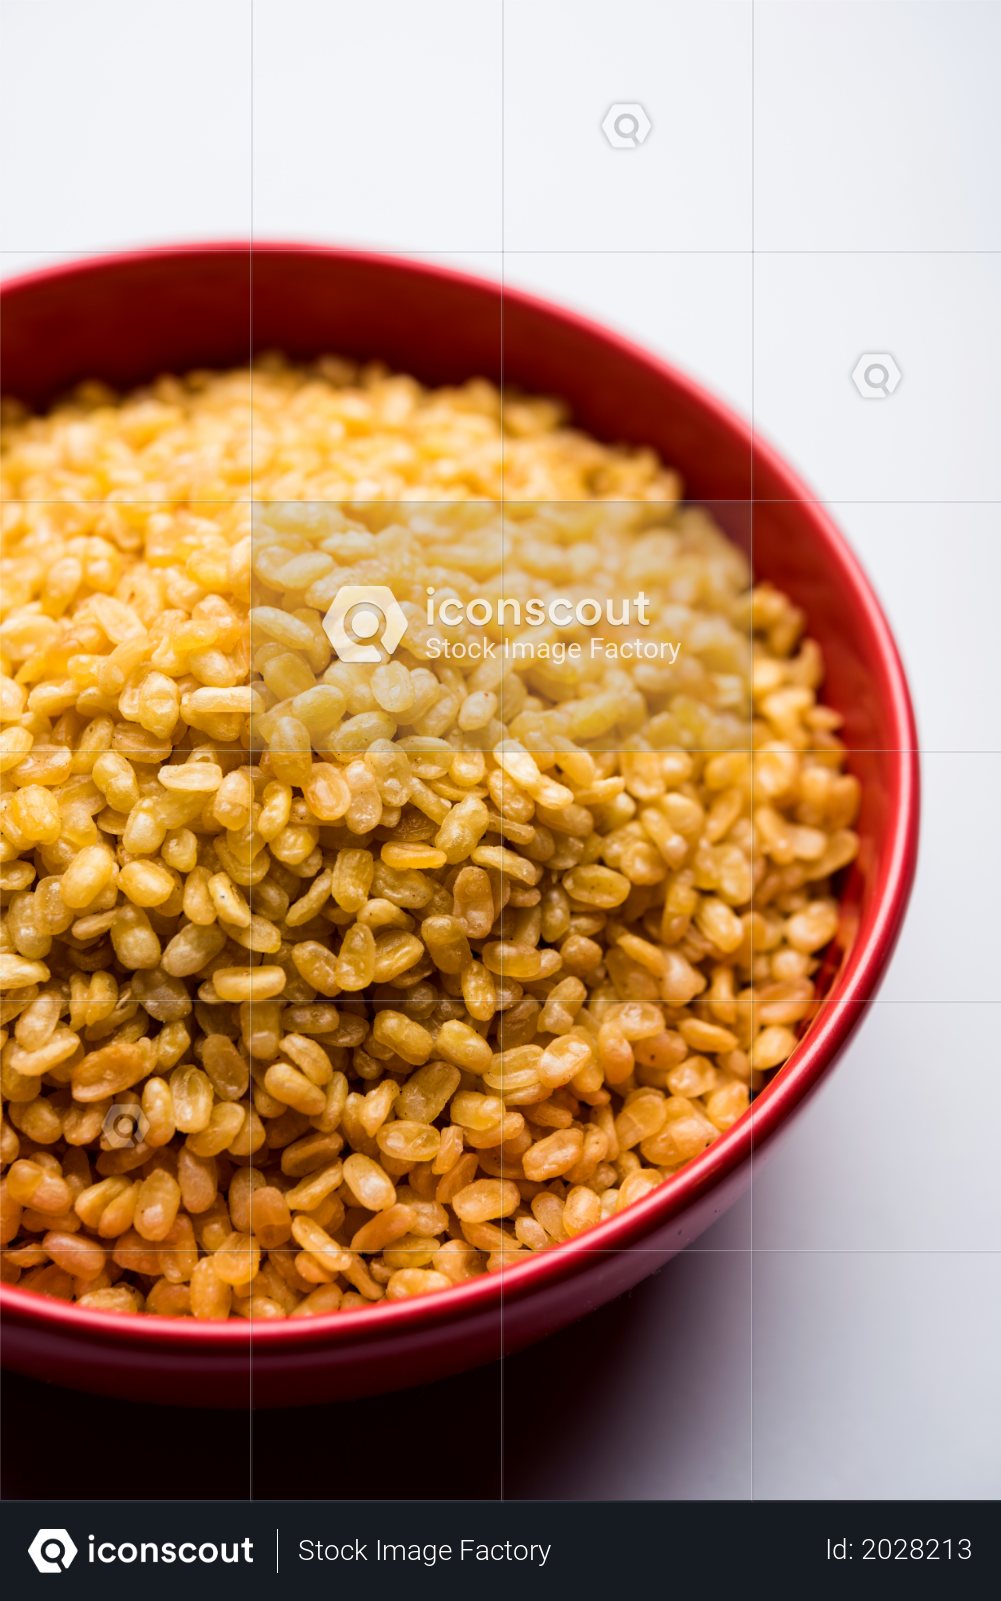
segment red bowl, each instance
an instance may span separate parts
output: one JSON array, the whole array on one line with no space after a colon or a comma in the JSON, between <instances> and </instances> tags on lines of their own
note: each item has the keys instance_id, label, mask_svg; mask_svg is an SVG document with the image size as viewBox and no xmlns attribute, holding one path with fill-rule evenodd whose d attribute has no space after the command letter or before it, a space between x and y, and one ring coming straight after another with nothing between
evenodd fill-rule
<instances>
[{"instance_id":1,"label":"red bowl","mask_svg":"<svg viewBox=\"0 0 1001 1601\"><path fill-rule=\"evenodd\" d=\"M920 788L914 723L906 682L892 636L868 582L831 520L786 465L736 416L682 374L613 333L524 294L413 261L307 246L216 245L140 251L63 266L9 282L1 292L4 390L40 406L87 376L127 388L165 371L239 365L260 348L308 358L327 351L384 361L433 385L479 376L568 399L578 424L599 438L650 445L683 472L688 498L710 504L724 529L752 555L757 577L770 579L804 609L826 661L825 699L844 716L850 768L862 782L861 853L847 875L841 930L829 968L825 1002L797 1051L736 1125L647 1198L588 1233L510 1269L434 1296L321 1318L258 1325L115 1317L3 1285L4 1363L24 1374L126 1399L219 1407L283 1406L379 1393L467 1369L539 1340L627 1290L691 1242L737 1198L750 1182L752 1162L766 1156L832 1068L875 993L902 924L916 862Z\"/></svg>"}]
</instances>

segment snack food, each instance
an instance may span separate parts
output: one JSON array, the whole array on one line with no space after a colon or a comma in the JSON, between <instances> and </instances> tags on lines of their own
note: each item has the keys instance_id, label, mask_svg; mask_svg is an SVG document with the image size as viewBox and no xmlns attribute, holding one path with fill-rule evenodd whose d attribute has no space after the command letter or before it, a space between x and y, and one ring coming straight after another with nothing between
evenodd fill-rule
<instances>
[{"instance_id":1,"label":"snack food","mask_svg":"<svg viewBox=\"0 0 1001 1601\"><path fill-rule=\"evenodd\" d=\"M830 877L854 857L858 783L842 771L835 715L815 702L823 667L798 611L767 585L752 591L746 561L649 452L609 448L565 428L555 402L501 396L484 382L429 394L411 380L328 360L306 373L272 361L254 373L167 379L120 404L93 387L47 418L15 423L5 459L2 796L4 920L5 1277L98 1308L200 1316L301 1316L430 1292L580 1233L661 1183L740 1117L763 1076L786 1060L813 1005L817 956L838 929ZM388 662L337 662L321 619L344 585L389 586L404 610L407 636ZM519 630L533 653L504 653L499 600L540 601L546 620ZM551 598L597 606L605 649L592 622L547 620ZM639 641L678 646L673 658L622 652Z\"/></svg>"}]
</instances>

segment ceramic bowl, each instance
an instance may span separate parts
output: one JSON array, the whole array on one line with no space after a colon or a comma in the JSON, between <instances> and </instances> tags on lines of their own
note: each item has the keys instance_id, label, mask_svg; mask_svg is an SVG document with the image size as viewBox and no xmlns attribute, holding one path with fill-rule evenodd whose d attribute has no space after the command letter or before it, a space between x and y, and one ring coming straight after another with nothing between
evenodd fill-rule
<instances>
[{"instance_id":1,"label":"ceramic bowl","mask_svg":"<svg viewBox=\"0 0 1001 1601\"><path fill-rule=\"evenodd\" d=\"M432 385L480 376L569 400L577 423L600 439L650 445L683 473L687 498L709 505L725 530L751 554L757 578L771 580L803 608L826 663L824 699L843 715L849 768L862 781L861 852L846 876L841 929L824 967L824 1003L795 1053L737 1124L649 1196L588 1233L511 1268L433 1296L325 1317L254 1325L108 1315L3 1286L3 1361L18 1371L69 1386L142 1401L232 1407L306 1404L411 1386L488 1361L540 1339L624 1292L691 1242L735 1200L835 1064L875 994L901 926L915 866L918 823L918 759L908 690L892 636L867 579L828 515L779 456L719 401L660 359L587 320L524 294L414 261L308 246L230 244L139 251L62 266L8 283L2 297L4 391L41 406L81 379L98 376L123 389L167 371L239 365L258 350L280 349L295 359L331 352L383 361Z\"/></svg>"}]
</instances>

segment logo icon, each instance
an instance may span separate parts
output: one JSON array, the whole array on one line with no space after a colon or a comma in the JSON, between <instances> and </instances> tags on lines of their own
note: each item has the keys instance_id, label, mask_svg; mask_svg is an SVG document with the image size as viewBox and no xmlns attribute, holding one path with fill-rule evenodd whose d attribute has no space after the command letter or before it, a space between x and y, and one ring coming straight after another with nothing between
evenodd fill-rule
<instances>
[{"instance_id":1,"label":"logo icon","mask_svg":"<svg viewBox=\"0 0 1001 1601\"><path fill-rule=\"evenodd\" d=\"M349 663L375 663L382 660L379 644L389 656L395 651L407 628L407 618L389 587L345 585L339 590L332 605L323 620L323 627L339 659ZM378 645L363 643L378 635L384 624L384 632Z\"/></svg>"},{"instance_id":2,"label":"logo icon","mask_svg":"<svg viewBox=\"0 0 1001 1601\"><path fill-rule=\"evenodd\" d=\"M601 124L602 130L611 146L617 149L635 148L644 142L652 128L652 124L644 108L639 103L616 103L611 106Z\"/></svg>"},{"instance_id":3,"label":"logo icon","mask_svg":"<svg viewBox=\"0 0 1001 1601\"><path fill-rule=\"evenodd\" d=\"M144 1139L149 1128L149 1121L139 1104L116 1103L109 1108L102 1125L103 1136L108 1149L114 1150L138 1147Z\"/></svg>"},{"instance_id":4,"label":"logo icon","mask_svg":"<svg viewBox=\"0 0 1001 1601\"><path fill-rule=\"evenodd\" d=\"M850 376L863 399L874 400L886 398L892 395L901 380L902 374L893 356L889 353L868 353L861 355Z\"/></svg>"},{"instance_id":5,"label":"logo icon","mask_svg":"<svg viewBox=\"0 0 1001 1601\"><path fill-rule=\"evenodd\" d=\"M27 1550L37 1570L42 1573L56 1573L64 1571L70 1566L78 1553L78 1549L66 1529L39 1529Z\"/></svg>"}]
</instances>

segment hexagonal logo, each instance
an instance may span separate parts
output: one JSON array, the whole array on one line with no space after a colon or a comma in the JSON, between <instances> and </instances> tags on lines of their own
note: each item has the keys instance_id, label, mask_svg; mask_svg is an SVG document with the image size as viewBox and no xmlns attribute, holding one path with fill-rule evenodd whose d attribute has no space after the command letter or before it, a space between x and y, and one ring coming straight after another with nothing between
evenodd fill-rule
<instances>
[{"instance_id":1,"label":"hexagonal logo","mask_svg":"<svg viewBox=\"0 0 1001 1601\"><path fill-rule=\"evenodd\" d=\"M134 1148L142 1143L149 1129L149 1120L139 1104L115 1103L109 1109L102 1124L103 1146L110 1150Z\"/></svg>"},{"instance_id":2,"label":"hexagonal logo","mask_svg":"<svg viewBox=\"0 0 1001 1601\"><path fill-rule=\"evenodd\" d=\"M399 644L407 628L407 617L388 586L345 585L340 589L323 621L322 625L339 659L349 663L376 663L383 659L379 647L391 656ZM377 644L364 643L379 634L383 630Z\"/></svg>"},{"instance_id":3,"label":"hexagonal logo","mask_svg":"<svg viewBox=\"0 0 1001 1601\"><path fill-rule=\"evenodd\" d=\"M37 1570L41 1573L56 1573L64 1571L69 1567L78 1553L78 1549L66 1529L39 1529L29 1546L28 1552Z\"/></svg>"},{"instance_id":4,"label":"hexagonal logo","mask_svg":"<svg viewBox=\"0 0 1001 1601\"><path fill-rule=\"evenodd\" d=\"M867 352L860 356L851 374L852 380L863 399L876 400L887 398L892 395L901 380L902 374L892 354L885 352L879 353Z\"/></svg>"},{"instance_id":5,"label":"hexagonal logo","mask_svg":"<svg viewBox=\"0 0 1001 1601\"><path fill-rule=\"evenodd\" d=\"M652 124L644 108L638 103L615 103L610 107L601 124L602 130L611 147L618 149L631 149L643 144L651 130Z\"/></svg>"}]
</instances>

